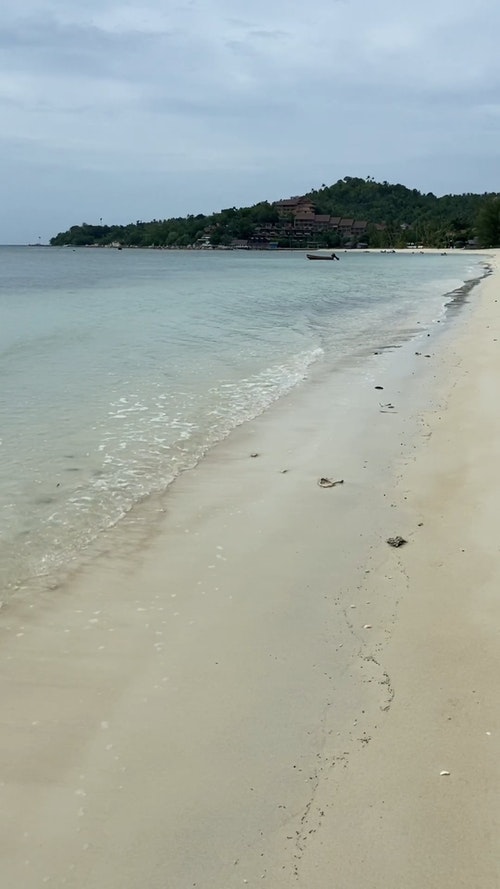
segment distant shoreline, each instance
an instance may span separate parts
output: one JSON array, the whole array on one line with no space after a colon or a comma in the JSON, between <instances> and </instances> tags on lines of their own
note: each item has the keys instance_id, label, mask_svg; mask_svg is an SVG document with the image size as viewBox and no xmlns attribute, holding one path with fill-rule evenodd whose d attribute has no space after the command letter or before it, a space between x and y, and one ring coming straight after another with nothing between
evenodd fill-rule
<instances>
[{"instance_id":1,"label":"distant shoreline","mask_svg":"<svg viewBox=\"0 0 500 889\"><path fill-rule=\"evenodd\" d=\"M430 254L441 255L488 254L494 252L494 248L479 247L475 248L449 248L445 249L432 247L413 248L330 248L300 247L266 248L211 247L212 248L153 246L120 246L91 244L74 246L70 244L62 245L40 244L29 244L25 245L0 245L5 246L50 247L54 249L93 250L128 250L149 252L154 251L192 253L205 253L222 252L279 254L317 252L331 253L333 249L338 254L360 255L367 254Z\"/></svg>"}]
</instances>

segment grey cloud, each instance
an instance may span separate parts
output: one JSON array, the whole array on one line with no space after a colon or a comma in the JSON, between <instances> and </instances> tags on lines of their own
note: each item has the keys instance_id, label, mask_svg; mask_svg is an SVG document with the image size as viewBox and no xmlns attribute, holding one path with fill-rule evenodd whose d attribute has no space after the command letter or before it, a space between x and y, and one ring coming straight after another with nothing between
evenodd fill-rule
<instances>
[{"instance_id":1,"label":"grey cloud","mask_svg":"<svg viewBox=\"0 0 500 889\"><path fill-rule=\"evenodd\" d=\"M195 116L199 120L212 121L217 124L222 120L234 121L236 119L262 121L267 114L276 120L276 116L288 117L293 110L293 104L286 97L278 99L271 94L259 100L255 98L242 104L236 96L222 104L214 97L207 96L202 99L173 97L168 94L163 95L159 92L156 97L148 98L143 107L150 111L190 117Z\"/></svg>"},{"instance_id":2,"label":"grey cloud","mask_svg":"<svg viewBox=\"0 0 500 889\"><path fill-rule=\"evenodd\" d=\"M150 34L110 34L90 25L65 25L43 21L32 23L30 27L4 29L0 30L0 46L15 69L40 73L58 71L109 72L117 69L124 70L128 62L150 52L151 48L163 46L167 38L164 34L160 37Z\"/></svg>"},{"instance_id":3,"label":"grey cloud","mask_svg":"<svg viewBox=\"0 0 500 889\"><path fill-rule=\"evenodd\" d=\"M273 41L286 39L289 35L286 31L275 29L266 30L260 29L250 29L248 33L249 38L255 38L265 40L269 40Z\"/></svg>"}]
</instances>

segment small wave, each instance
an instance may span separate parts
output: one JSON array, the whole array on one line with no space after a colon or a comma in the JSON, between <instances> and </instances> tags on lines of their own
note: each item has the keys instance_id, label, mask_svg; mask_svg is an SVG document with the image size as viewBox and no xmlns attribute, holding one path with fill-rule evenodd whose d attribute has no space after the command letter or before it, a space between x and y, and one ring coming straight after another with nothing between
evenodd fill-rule
<instances>
[{"instance_id":1,"label":"small wave","mask_svg":"<svg viewBox=\"0 0 500 889\"><path fill-rule=\"evenodd\" d=\"M122 502L120 512L148 494L166 487L181 471L196 463L211 446L228 435L234 428L257 416L306 378L309 367L324 355L321 347L296 355L293 359L276 364L246 378L235 380L221 380L204 392L178 392L170 396L170 405L165 406L165 393L158 394L151 405L138 401L134 406L137 410L125 414L122 407L126 399L121 399L120 411L113 414L113 419L121 421L119 440L112 429L107 429L98 447L107 476L92 479L90 484L102 494L104 489L125 494L126 503Z\"/></svg>"},{"instance_id":2,"label":"small wave","mask_svg":"<svg viewBox=\"0 0 500 889\"><path fill-rule=\"evenodd\" d=\"M226 437L238 426L258 416L307 377L308 369L323 356L323 349L317 348L275 364L243 379L223 380L203 392L156 393L151 399L136 394L124 395L110 403L100 436L89 453L75 484L61 498L57 510L44 513L38 503L36 542L30 534L14 543L12 554L17 550L11 574L18 579L21 565L34 577L44 577L53 574L78 557L106 531L131 514L134 506L148 496L162 491L183 472L197 465L210 448ZM57 527L57 540L53 535Z\"/></svg>"}]
</instances>

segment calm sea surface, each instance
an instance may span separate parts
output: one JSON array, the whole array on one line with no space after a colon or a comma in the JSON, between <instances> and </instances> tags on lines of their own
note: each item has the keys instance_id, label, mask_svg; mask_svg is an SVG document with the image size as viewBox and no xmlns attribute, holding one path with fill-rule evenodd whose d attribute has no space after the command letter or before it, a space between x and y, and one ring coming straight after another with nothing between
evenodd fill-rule
<instances>
[{"instance_id":1,"label":"calm sea surface","mask_svg":"<svg viewBox=\"0 0 500 889\"><path fill-rule=\"evenodd\" d=\"M3 591L50 576L79 556L104 531L124 517L146 495L163 490L179 472L194 465L212 445L244 421L253 418L320 367L341 373L341 367L418 330L417 321L430 324L443 313L444 295L482 273L480 257L341 253L341 262L308 263L303 254L110 250L2 247L0 255L0 585Z\"/></svg>"}]
</instances>

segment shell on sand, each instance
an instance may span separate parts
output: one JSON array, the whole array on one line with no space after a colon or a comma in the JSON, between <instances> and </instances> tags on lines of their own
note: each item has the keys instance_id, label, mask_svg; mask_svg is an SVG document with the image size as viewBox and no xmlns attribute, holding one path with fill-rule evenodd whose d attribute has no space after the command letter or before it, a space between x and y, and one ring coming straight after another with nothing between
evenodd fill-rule
<instances>
[{"instance_id":1,"label":"shell on sand","mask_svg":"<svg viewBox=\"0 0 500 889\"><path fill-rule=\"evenodd\" d=\"M318 486L325 488L330 488L344 483L344 479L336 480L332 480L326 477L321 477L318 481Z\"/></svg>"}]
</instances>

